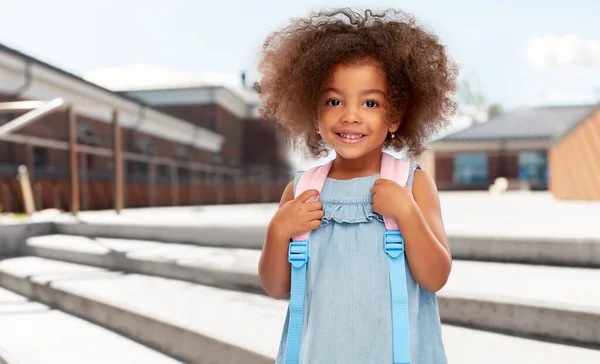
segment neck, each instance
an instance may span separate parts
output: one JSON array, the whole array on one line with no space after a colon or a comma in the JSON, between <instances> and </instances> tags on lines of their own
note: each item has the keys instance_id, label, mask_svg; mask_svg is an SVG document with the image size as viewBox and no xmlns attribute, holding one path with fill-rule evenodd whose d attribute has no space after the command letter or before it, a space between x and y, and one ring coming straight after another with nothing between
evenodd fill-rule
<instances>
[{"instance_id":1,"label":"neck","mask_svg":"<svg viewBox=\"0 0 600 364\"><path fill-rule=\"evenodd\" d=\"M335 159L333 162L329 175L333 178L345 179L369 176L379 173L381 165L382 152L380 148L360 157L352 159L347 159L337 154Z\"/></svg>"}]
</instances>

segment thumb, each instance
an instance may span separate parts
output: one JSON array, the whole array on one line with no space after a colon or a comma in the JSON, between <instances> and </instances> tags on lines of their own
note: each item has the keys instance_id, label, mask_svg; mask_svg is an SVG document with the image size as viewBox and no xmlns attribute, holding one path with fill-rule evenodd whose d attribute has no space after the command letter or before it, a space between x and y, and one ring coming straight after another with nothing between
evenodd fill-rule
<instances>
[{"instance_id":1,"label":"thumb","mask_svg":"<svg viewBox=\"0 0 600 364\"><path fill-rule=\"evenodd\" d=\"M315 189L310 189L303 192L295 198L296 201L301 202L308 202L309 199L318 197L319 195L319 191Z\"/></svg>"}]
</instances>

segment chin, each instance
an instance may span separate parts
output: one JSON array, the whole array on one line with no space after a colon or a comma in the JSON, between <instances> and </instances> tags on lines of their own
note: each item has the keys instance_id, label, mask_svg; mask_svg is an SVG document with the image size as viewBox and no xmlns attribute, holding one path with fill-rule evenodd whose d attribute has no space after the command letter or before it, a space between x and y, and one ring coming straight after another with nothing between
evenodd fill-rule
<instances>
[{"instance_id":1,"label":"chin","mask_svg":"<svg viewBox=\"0 0 600 364\"><path fill-rule=\"evenodd\" d=\"M343 146L339 146L339 147L335 149L336 154L344 158L345 159L356 159L368 154L368 151L363 148L359 148Z\"/></svg>"}]
</instances>

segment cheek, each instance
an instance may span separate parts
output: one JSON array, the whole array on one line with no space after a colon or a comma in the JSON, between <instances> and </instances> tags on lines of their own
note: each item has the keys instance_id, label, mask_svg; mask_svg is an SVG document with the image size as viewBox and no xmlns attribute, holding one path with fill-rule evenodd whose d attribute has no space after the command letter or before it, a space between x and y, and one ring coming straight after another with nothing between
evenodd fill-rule
<instances>
[{"instance_id":1,"label":"cheek","mask_svg":"<svg viewBox=\"0 0 600 364\"><path fill-rule=\"evenodd\" d=\"M324 126L324 127L335 122L336 121L338 117L336 114L336 110L334 109L320 109L318 112L318 119L319 125Z\"/></svg>"},{"instance_id":2,"label":"cheek","mask_svg":"<svg viewBox=\"0 0 600 364\"><path fill-rule=\"evenodd\" d=\"M374 130L374 134L376 134L378 138L384 141L388 134L388 126L385 122L381 120L378 124L376 130Z\"/></svg>"}]
</instances>

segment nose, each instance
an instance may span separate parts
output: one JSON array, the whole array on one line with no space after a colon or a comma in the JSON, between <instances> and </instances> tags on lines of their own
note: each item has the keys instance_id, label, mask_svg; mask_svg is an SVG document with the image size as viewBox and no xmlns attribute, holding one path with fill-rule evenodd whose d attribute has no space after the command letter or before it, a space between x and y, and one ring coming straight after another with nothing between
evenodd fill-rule
<instances>
[{"instance_id":1,"label":"nose","mask_svg":"<svg viewBox=\"0 0 600 364\"><path fill-rule=\"evenodd\" d=\"M351 104L344 106L344 110L342 116L342 121L345 123L360 123L359 110L359 108L352 104Z\"/></svg>"}]
</instances>

